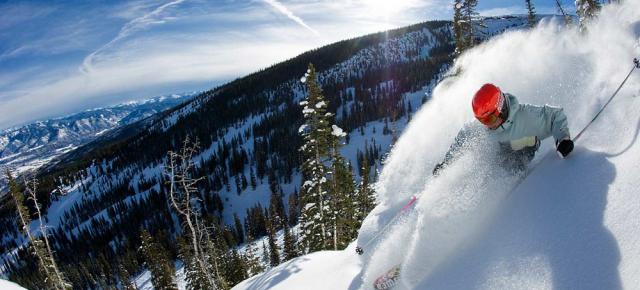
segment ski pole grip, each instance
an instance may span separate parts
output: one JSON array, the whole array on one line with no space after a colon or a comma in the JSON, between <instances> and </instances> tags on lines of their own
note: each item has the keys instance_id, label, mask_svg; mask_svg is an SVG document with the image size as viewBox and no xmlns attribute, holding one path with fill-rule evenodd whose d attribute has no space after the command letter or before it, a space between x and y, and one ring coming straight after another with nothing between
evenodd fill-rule
<instances>
[{"instance_id":1,"label":"ski pole grip","mask_svg":"<svg viewBox=\"0 0 640 290\"><path fill-rule=\"evenodd\" d=\"M636 68L640 69L640 60L638 58L634 58L634 62L636 66Z\"/></svg>"}]
</instances>

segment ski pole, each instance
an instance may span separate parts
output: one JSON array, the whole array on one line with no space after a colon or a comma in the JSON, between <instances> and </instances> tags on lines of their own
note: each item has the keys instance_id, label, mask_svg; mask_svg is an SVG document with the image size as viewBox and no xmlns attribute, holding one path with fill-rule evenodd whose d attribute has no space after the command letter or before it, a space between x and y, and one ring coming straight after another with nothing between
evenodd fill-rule
<instances>
[{"instance_id":1,"label":"ski pole","mask_svg":"<svg viewBox=\"0 0 640 290\"><path fill-rule=\"evenodd\" d=\"M574 143L599 116L613 99L624 85L631 75L635 69L640 69L640 61L638 58L634 58L633 63L634 61L634 64L632 68L628 74L616 90L608 100L593 118L573 139Z\"/></svg>"},{"instance_id":2,"label":"ski pole","mask_svg":"<svg viewBox=\"0 0 640 290\"><path fill-rule=\"evenodd\" d=\"M571 140L576 143L577 141L588 128L599 116L604 110L607 106L618 93L635 69L640 69L640 61L637 57L633 59L634 64L631 70L612 95L587 125ZM528 170L527 175L534 171L541 162L545 159L552 155L551 152L553 151L549 151L545 156L543 156L541 160L535 164ZM512 189L511 193L517 189L524 180L525 179L520 179Z\"/></svg>"}]
</instances>

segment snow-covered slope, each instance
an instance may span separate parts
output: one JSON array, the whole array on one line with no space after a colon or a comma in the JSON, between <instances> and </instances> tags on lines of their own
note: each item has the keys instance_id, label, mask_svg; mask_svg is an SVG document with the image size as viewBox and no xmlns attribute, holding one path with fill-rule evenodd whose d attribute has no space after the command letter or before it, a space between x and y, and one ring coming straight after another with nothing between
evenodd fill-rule
<instances>
[{"instance_id":1,"label":"snow-covered slope","mask_svg":"<svg viewBox=\"0 0 640 290\"><path fill-rule=\"evenodd\" d=\"M367 218L360 232L357 244L365 246L365 255L357 256L351 247L341 252L322 252L298 258L242 283L233 289L326 289L330 283L337 289L372 289L373 281L395 265L401 265L401 274L397 289L640 289L640 198L636 194L640 183L640 145L636 142L640 127L640 71L635 72L610 106L577 142L575 152L563 161L552 153L552 141L546 140L532 165L533 171L514 191L509 191L519 181L492 164L490 148L477 146L434 180L431 176L432 167L441 159L460 127L465 123L474 121L469 107L471 95L484 82L494 82L504 90L518 96L521 102L563 106L569 118L572 134L577 134L594 116L632 67L633 56L640 56L640 2L626 1L621 5L606 5L601 18L582 32L553 21L542 22L534 30L508 32L468 52L457 60L454 69L460 73L441 82L434 91L434 98L417 113L394 148L377 185L379 204ZM419 196L415 207L374 241L367 244L412 197Z\"/></svg>"},{"instance_id":2,"label":"snow-covered slope","mask_svg":"<svg viewBox=\"0 0 640 290\"><path fill-rule=\"evenodd\" d=\"M23 290L26 288L21 287L18 285L14 283L4 280L0 279L0 289L5 290Z\"/></svg>"}]
</instances>

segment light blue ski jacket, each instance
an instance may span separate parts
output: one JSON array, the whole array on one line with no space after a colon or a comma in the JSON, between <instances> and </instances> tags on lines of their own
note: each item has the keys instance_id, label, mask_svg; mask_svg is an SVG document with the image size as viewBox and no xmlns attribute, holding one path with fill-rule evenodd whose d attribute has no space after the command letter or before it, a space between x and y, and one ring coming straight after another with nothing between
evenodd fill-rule
<instances>
[{"instance_id":1,"label":"light blue ski jacket","mask_svg":"<svg viewBox=\"0 0 640 290\"><path fill-rule=\"evenodd\" d=\"M507 120L500 126L493 131L475 121L474 124L467 124L458 134L446 155L443 163L450 163L451 159L455 157L456 153L470 141L474 136L485 135L501 144L503 148L513 151L518 151L527 148L537 147L540 141L551 136L557 141L570 138L567 118L562 108L545 105L539 106L528 104L520 104L515 96L505 93L509 106L509 114Z\"/></svg>"}]
</instances>

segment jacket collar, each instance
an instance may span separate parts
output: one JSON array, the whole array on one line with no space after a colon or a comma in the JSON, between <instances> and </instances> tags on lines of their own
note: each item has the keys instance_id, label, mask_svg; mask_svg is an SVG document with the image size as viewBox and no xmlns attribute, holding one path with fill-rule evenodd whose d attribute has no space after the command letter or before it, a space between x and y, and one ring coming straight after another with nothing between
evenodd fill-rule
<instances>
[{"instance_id":1,"label":"jacket collar","mask_svg":"<svg viewBox=\"0 0 640 290\"><path fill-rule=\"evenodd\" d=\"M507 99L508 104L509 112L507 120L502 123L499 127L494 130L498 132L503 132L509 130L509 129L512 125L516 115L519 110L519 103L516 97L508 93L504 93Z\"/></svg>"}]
</instances>

